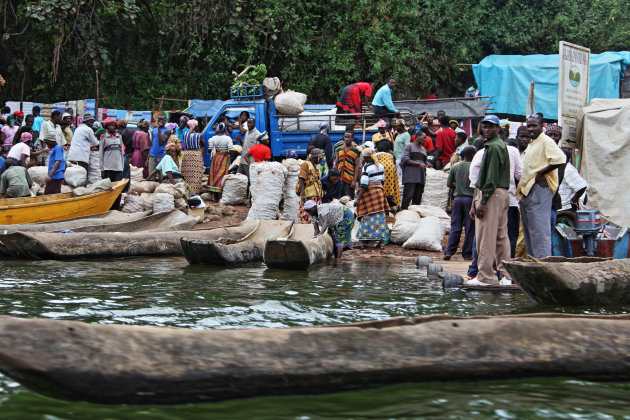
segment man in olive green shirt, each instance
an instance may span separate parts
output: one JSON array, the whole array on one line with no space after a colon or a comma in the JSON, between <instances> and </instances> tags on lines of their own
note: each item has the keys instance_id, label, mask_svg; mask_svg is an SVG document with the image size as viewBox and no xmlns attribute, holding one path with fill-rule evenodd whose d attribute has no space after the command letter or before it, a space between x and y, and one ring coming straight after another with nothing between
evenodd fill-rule
<instances>
[{"instance_id":1,"label":"man in olive green shirt","mask_svg":"<svg viewBox=\"0 0 630 420\"><path fill-rule=\"evenodd\" d=\"M478 264L479 272L477 278L471 282L477 285L508 285L512 283L509 276L501 261L510 259L510 245L507 230L507 217L509 205L510 164L508 151L506 146L499 136L500 123L498 117L491 115L487 115L482 122L483 139L485 150L476 185L475 196L471 209L470 216L475 219L476 246L478 251ZM493 266L496 262L497 269L502 277L498 281Z\"/></svg>"},{"instance_id":2,"label":"man in olive green shirt","mask_svg":"<svg viewBox=\"0 0 630 420\"><path fill-rule=\"evenodd\" d=\"M0 196L10 198L19 197L31 197L30 188L33 183L28 173L26 168L18 165L15 165L11 159L7 159L5 163L6 168L7 168L0 178Z\"/></svg>"}]
</instances>

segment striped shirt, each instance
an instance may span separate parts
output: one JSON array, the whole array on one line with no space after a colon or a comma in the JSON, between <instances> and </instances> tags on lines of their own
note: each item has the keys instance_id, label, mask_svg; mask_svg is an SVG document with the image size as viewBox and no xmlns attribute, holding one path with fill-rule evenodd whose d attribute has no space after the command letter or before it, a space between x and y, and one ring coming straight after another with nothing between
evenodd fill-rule
<instances>
[{"instance_id":1,"label":"striped shirt","mask_svg":"<svg viewBox=\"0 0 630 420\"><path fill-rule=\"evenodd\" d=\"M368 188L368 184L378 182L384 182L384 166L380 164L376 165L375 163L367 163L364 167L360 182L360 188Z\"/></svg>"},{"instance_id":2,"label":"striped shirt","mask_svg":"<svg viewBox=\"0 0 630 420\"><path fill-rule=\"evenodd\" d=\"M360 153L359 149L356 147L352 147L348 149L342 147L337 154L337 168L341 173L341 180L346 183L351 183L354 179L356 162Z\"/></svg>"}]
</instances>

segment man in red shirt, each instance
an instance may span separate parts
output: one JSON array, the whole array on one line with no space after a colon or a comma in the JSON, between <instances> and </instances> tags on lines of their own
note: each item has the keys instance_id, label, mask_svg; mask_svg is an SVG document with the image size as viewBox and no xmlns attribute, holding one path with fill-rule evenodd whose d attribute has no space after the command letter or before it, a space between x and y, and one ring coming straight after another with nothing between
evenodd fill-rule
<instances>
[{"instance_id":1,"label":"man in red shirt","mask_svg":"<svg viewBox=\"0 0 630 420\"><path fill-rule=\"evenodd\" d=\"M338 114L357 114L362 112L362 105L367 105L368 101L371 96L374 83L372 79L369 79L365 82L360 82L349 85L346 86L343 90L340 98L336 105Z\"/></svg>"},{"instance_id":2,"label":"man in red shirt","mask_svg":"<svg viewBox=\"0 0 630 420\"><path fill-rule=\"evenodd\" d=\"M270 146L269 148L270 142L269 138L265 132L260 135L258 139L258 144L254 145L247 151L243 157L244 160L249 164L254 163L250 160L253 156L254 162L260 162L271 159Z\"/></svg>"},{"instance_id":3,"label":"man in red shirt","mask_svg":"<svg viewBox=\"0 0 630 420\"><path fill-rule=\"evenodd\" d=\"M437 134L435 148L439 152L442 165L446 165L450 160L451 156L455 151L455 141L456 131L449 127L449 116L444 116L440 118L441 130ZM441 167L436 169L441 169Z\"/></svg>"}]
</instances>

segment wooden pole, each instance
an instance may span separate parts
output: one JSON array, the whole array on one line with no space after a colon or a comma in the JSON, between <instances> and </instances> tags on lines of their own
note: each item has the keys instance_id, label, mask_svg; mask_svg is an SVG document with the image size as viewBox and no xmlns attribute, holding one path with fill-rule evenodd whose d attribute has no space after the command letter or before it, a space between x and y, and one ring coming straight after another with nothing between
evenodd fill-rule
<instances>
[{"instance_id":1,"label":"wooden pole","mask_svg":"<svg viewBox=\"0 0 630 420\"><path fill-rule=\"evenodd\" d=\"M99 72L100 71L96 70L96 89L95 108L95 113L94 117L97 121L101 118L98 118L99 109L98 104L99 106Z\"/></svg>"}]
</instances>

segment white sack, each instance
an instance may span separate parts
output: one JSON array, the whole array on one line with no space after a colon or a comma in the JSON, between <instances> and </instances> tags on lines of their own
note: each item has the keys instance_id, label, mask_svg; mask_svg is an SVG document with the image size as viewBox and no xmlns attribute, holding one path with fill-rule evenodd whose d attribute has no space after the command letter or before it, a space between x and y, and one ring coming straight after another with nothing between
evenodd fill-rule
<instances>
[{"instance_id":1,"label":"white sack","mask_svg":"<svg viewBox=\"0 0 630 420\"><path fill-rule=\"evenodd\" d=\"M130 181L135 182L140 182L144 180L143 173L143 169L140 169L132 167L130 171Z\"/></svg>"},{"instance_id":2,"label":"white sack","mask_svg":"<svg viewBox=\"0 0 630 420\"><path fill-rule=\"evenodd\" d=\"M62 185L60 191L60 193L64 194L65 193L69 193L73 192L74 188L68 185Z\"/></svg>"},{"instance_id":3,"label":"white sack","mask_svg":"<svg viewBox=\"0 0 630 420\"><path fill-rule=\"evenodd\" d=\"M165 193L170 195L174 197L174 199L178 199L182 197L182 191L176 187L177 186L169 183L160 183L156 188L154 191L155 194L161 193Z\"/></svg>"},{"instance_id":4,"label":"white sack","mask_svg":"<svg viewBox=\"0 0 630 420\"><path fill-rule=\"evenodd\" d=\"M446 184L447 184L448 174L440 170L436 170L432 168L428 168L426 174L425 186L421 202L422 205L426 205L435 206L441 209L446 210L448 203L449 190Z\"/></svg>"},{"instance_id":5,"label":"white sack","mask_svg":"<svg viewBox=\"0 0 630 420\"><path fill-rule=\"evenodd\" d=\"M143 211L153 211L154 194L152 193L143 193L139 196L142 198L143 202Z\"/></svg>"},{"instance_id":6,"label":"white sack","mask_svg":"<svg viewBox=\"0 0 630 420\"><path fill-rule=\"evenodd\" d=\"M174 199L173 195L166 193L157 193L154 195L153 206L153 210L154 214L162 212L169 212L175 209L174 203Z\"/></svg>"},{"instance_id":7,"label":"white sack","mask_svg":"<svg viewBox=\"0 0 630 420\"><path fill-rule=\"evenodd\" d=\"M83 196L113 189L112 183L110 179L106 178L98 181L85 187L79 187L73 190L73 195L76 197Z\"/></svg>"},{"instance_id":8,"label":"white sack","mask_svg":"<svg viewBox=\"0 0 630 420\"><path fill-rule=\"evenodd\" d=\"M299 223L299 207L300 197L295 192L295 188L299 180L299 164L297 171L288 171L284 184L283 190L284 200L284 208L283 213L280 218L282 220L289 220L295 223Z\"/></svg>"},{"instance_id":9,"label":"white sack","mask_svg":"<svg viewBox=\"0 0 630 420\"><path fill-rule=\"evenodd\" d=\"M124 213L131 213L140 212L144 211L144 201L142 197L133 195L127 195L124 200L124 204L121 211Z\"/></svg>"},{"instance_id":10,"label":"white sack","mask_svg":"<svg viewBox=\"0 0 630 420\"><path fill-rule=\"evenodd\" d=\"M410 238L414 233L421 218L417 212L409 210L403 210L398 212L395 217L396 221L391 230L390 238L390 242L396 244L402 244Z\"/></svg>"},{"instance_id":11,"label":"white sack","mask_svg":"<svg viewBox=\"0 0 630 420\"><path fill-rule=\"evenodd\" d=\"M280 92L282 88L280 79L277 77L266 77L263 81L263 92L266 98L270 98Z\"/></svg>"},{"instance_id":12,"label":"white sack","mask_svg":"<svg viewBox=\"0 0 630 420\"><path fill-rule=\"evenodd\" d=\"M68 167L64 173L64 178L66 184L72 187L78 187L86 185L87 181L87 171L79 165L74 165Z\"/></svg>"},{"instance_id":13,"label":"white sack","mask_svg":"<svg viewBox=\"0 0 630 420\"><path fill-rule=\"evenodd\" d=\"M229 205L235 205L244 203L247 199L247 195L248 179L246 175L240 174L227 174L222 181L223 185L222 196L221 194L220 204Z\"/></svg>"},{"instance_id":14,"label":"white sack","mask_svg":"<svg viewBox=\"0 0 630 420\"><path fill-rule=\"evenodd\" d=\"M303 112L303 105L306 103L307 97L305 94L297 92L287 92L279 94L275 97L274 102L278 113L288 115L297 115Z\"/></svg>"},{"instance_id":15,"label":"white sack","mask_svg":"<svg viewBox=\"0 0 630 420\"><path fill-rule=\"evenodd\" d=\"M246 220L276 220L280 201L282 197L285 179L288 171L283 165L277 162L262 162L257 165L250 168L250 181L252 172L256 172L255 179L255 184L251 183L252 204Z\"/></svg>"},{"instance_id":16,"label":"white sack","mask_svg":"<svg viewBox=\"0 0 630 420\"><path fill-rule=\"evenodd\" d=\"M38 192L41 188L40 185L34 182L33 183L30 189L31 195L32 197L36 196Z\"/></svg>"},{"instance_id":17,"label":"white sack","mask_svg":"<svg viewBox=\"0 0 630 420\"><path fill-rule=\"evenodd\" d=\"M183 198L179 198L179 199L174 200L174 204L176 209L183 211L188 209L188 205L187 200Z\"/></svg>"},{"instance_id":18,"label":"white sack","mask_svg":"<svg viewBox=\"0 0 630 420\"><path fill-rule=\"evenodd\" d=\"M445 229L443 224L438 217L427 217L421 219L417 226L416 230L412 236L403 244L403 249L415 249L431 251L442 251L442 244L445 234Z\"/></svg>"},{"instance_id":19,"label":"white sack","mask_svg":"<svg viewBox=\"0 0 630 420\"><path fill-rule=\"evenodd\" d=\"M450 216L446 212L446 211L438 207L429 205L413 205L408 207L408 209L418 212L422 217L438 217L444 225L447 233L450 232L450 226L451 220Z\"/></svg>"},{"instance_id":20,"label":"white sack","mask_svg":"<svg viewBox=\"0 0 630 420\"><path fill-rule=\"evenodd\" d=\"M92 184L101 180L101 176L99 155L99 151L91 151L89 158L88 170L87 179L87 185Z\"/></svg>"},{"instance_id":21,"label":"white sack","mask_svg":"<svg viewBox=\"0 0 630 420\"><path fill-rule=\"evenodd\" d=\"M331 128L335 123L336 108L334 108L329 110L321 112L312 112L306 111L299 113L299 117L284 117L279 119L279 128L283 131L319 131L320 124L325 123L331 125Z\"/></svg>"},{"instance_id":22,"label":"white sack","mask_svg":"<svg viewBox=\"0 0 630 420\"><path fill-rule=\"evenodd\" d=\"M144 193L154 193L155 189L161 184L159 182L151 181L143 181L139 182L132 182L129 190L129 194L133 194L140 195Z\"/></svg>"},{"instance_id":23,"label":"white sack","mask_svg":"<svg viewBox=\"0 0 630 420\"><path fill-rule=\"evenodd\" d=\"M34 166L27 169L27 171L33 182L39 184L40 186L46 184L46 178L48 173L47 167L41 166Z\"/></svg>"}]
</instances>

